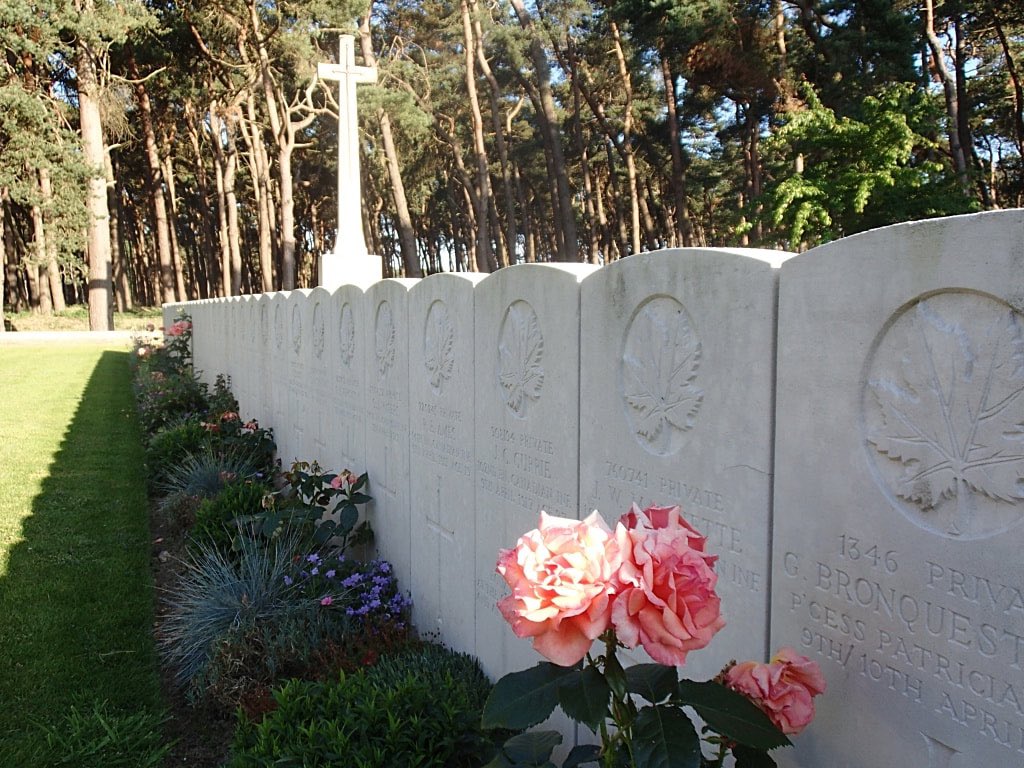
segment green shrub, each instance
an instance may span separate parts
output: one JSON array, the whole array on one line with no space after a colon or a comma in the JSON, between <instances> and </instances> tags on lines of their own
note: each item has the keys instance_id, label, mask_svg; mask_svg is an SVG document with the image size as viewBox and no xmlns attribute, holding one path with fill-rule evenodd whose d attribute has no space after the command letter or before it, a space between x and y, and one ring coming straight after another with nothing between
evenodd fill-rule
<instances>
[{"instance_id":1,"label":"green shrub","mask_svg":"<svg viewBox=\"0 0 1024 768\"><path fill-rule=\"evenodd\" d=\"M491 686L473 658L435 645L427 645L381 661L378 665L339 675L339 681L327 683L292 680L274 693L277 706L258 724L241 715L228 768L267 768L280 765L312 767L317 766L344 765L354 768L416 767L459 768L483 765L494 752L492 739L480 729L480 715Z\"/></svg>"},{"instance_id":2,"label":"green shrub","mask_svg":"<svg viewBox=\"0 0 1024 768\"><path fill-rule=\"evenodd\" d=\"M186 416L206 413L208 405L206 386L193 377L191 369L186 369L182 371L140 370L136 382L136 398L138 405L140 423L145 433L150 434Z\"/></svg>"},{"instance_id":3,"label":"green shrub","mask_svg":"<svg viewBox=\"0 0 1024 768\"><path fill-rule=\"evenodd\" d=\"M254 473L249 457L230 454L218 454L210 446L200 453L187 455L181 463L167 468L162 479L156 483L156 490L162 497L161 508L190 518L203 500L215 497L230 483L249 477Z\"/></svg>"},{"instance_id":4,"label":"green shrub","mask_svg":"<svg viewBox=\"0 0 1024 768\"><path fill-rule=\"evenodd\" d=\"M199 453L210 446L210 433L202 424L198 416L189 416L167 425L150 437L146 451L146 456L150 482L157 483L164 477L169 469L182 463L189 455Z\"/></svg>"},{"instance_id":5,"label":"green shrub","mask_svg":"<svg viewBox=\"0 0 1024 768\"><path fill-rule=\"evenodd\" d=\"M200 502L195 514L195 521L190 531L190 539L194 542L204 542L226 553L230 551L239 532L237 520L253 517L261 512L264 499L271 492L271 488L263 482L238 479L225 485L219 493Z\"/></svg>"}]
</instances>

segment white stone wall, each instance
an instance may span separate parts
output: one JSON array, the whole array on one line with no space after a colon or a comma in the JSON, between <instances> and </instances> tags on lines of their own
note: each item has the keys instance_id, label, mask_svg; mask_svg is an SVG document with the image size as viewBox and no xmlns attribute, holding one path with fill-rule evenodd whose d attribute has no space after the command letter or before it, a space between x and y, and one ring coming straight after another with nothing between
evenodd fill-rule
<instances>
[{"instance_id":1,"label":"white stone wall","mask_svg":"<svg viewBox=\"0 0 1024 768\"><path fill-rule=\"evenodd\" d=\"M1024 765L1024 317L1024 211L1003 211L888 227L817 248L800 256L752 250L683 249L641 254L604 267L524 264L488 276L436 275L420 281L386 280L371 286L193 302L185 307L194 321L196 366L211 383L217 372L229 373L244 415L274 428L282 459L315 459L330 470L369 471L374 502L368 510L379 544L414 597L417 626L476 656L494 678L538 661L528 643L513 637L494 607L506 590L493 570L498 551L535 524L540 510L580 517L597 507L611 524L631 503L679 503L716 550L726 628L707 650L691 654L685 674L711 678L729 658L761 658L786 644L821 663L829 685L817 723L775 758L788 767Z\"/></svg>"}]
</instances>

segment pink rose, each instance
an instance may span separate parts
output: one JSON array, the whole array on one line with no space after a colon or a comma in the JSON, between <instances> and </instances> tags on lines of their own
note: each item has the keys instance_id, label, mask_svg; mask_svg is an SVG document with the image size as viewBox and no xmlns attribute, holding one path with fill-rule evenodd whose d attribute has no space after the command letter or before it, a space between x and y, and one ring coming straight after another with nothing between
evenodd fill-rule
<instances>
[{"instance_id":1,"label":"pink rose","mask_svg":"<svg viewBox=\"0 0 1024 768\"><path fill-rule=\"evenodd\" d=\"M814 697L826 691L826 683L818 664L786 647L782 647L768 664L746 661L735 665L728 670L725 677L725 686L745 695L761 708L782 732L791 735L799 734L814 718Z\"/></svg>"},{"instance_id":2,"label":"pink rose","mask_svg":"<svg viewBox=\"0 0 1024 768\"><path fill-rule=\"evenodd\" d=\"M347 469L342 471L342 473L336 476L331 480L330 485L333 488L337 490L342 490L347 487L353 485L357 478Z\"/></svg>"},{"instance_id":3,"label":"pink rose","mask_svg":"<svg viewBox=\"0 0 1024 768\"><path fill-rule=\"evenodd\" d=\"M496 569L512 590L512 594L499 601L498 608L518 637L532 637L535 650L557 665L570 666L578 662L586 655L593 641L609 627L615 573L621 564L616 542L604 520L596 511L582 521L550 516L541 511L539 527L520 537L515 548L501 550Z\"/></svg>"},{"instance_id":4,"label":"pink rose","mask_svg":"<svg viewBox=\"0 0 1024 768\"><path fill-rule=\"evenodd\" d=\"M642 511L634 503L617 525L615 535L623 561L617 575L620 585L612 609L612 622L619 638L628 648L640 645L657 663L682 667L689 651L704 648L725 623L720 614L720 599L715 591L717 576L712 568L718 557L704 552L706 540L682 516L679 507L651 507Z\"/></svg>"}]
</instances>

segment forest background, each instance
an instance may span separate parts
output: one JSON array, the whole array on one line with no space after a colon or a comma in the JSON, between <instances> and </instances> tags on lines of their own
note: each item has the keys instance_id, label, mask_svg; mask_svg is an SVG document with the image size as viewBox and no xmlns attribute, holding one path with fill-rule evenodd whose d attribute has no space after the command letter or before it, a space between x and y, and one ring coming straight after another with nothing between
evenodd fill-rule
<instances>
[{"instance_id":1,"label":"forest background","mask_svg":"<svg viewBox=\"0 0 1024 768\"><path fill-rule=\"evenodd\" d=\"M1024 3L1012 0L396 0L64 0L1 0L0 5L0 217L4 308L45 312L88 301L91 328L110 328L113 309L311 286L320 256L335 246L338 84L316 80L316 64L336 60L339 33L356 35L357 60L380 70L377 84L358 86L364 227L369 250L382 256L385 276L418 276L444 270L484 271L529 261L607 262L639 251L678 246L747 246L798 250L880 225L936 216L1024 205Z\"/></svg>"}]
</instances>

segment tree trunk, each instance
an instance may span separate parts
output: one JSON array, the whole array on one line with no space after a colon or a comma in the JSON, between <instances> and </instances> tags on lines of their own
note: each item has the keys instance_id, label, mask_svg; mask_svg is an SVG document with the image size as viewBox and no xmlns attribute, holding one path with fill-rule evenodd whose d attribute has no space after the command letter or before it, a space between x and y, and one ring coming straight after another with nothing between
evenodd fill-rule
<instances>
[{"instance_id":1,"label":"tree trunk","mask_svg":"<svg viewBox=\"0 0 1024 768\"><path fill-rule=\"evenodd\" d=\"M536 30L522 0L510 0L520 24L530 37L529 54L535 70L538 108L537 118L540 125L542 142L550 159L551 170L555 180L556 193L554 202L557 216L555 231L557 248L555 256L559 261L578 262L577 230L571 192L551 85L551 71L547 56L540 39L540 33Z\"/></svg>"},{"instance_id":2,"label":"tree trunk","mask_svg":"<svg viewBox=\"0 0 1024 768\"><path fill-rule=\"evenodd\" d=\"M87 42L79 39L75 60L78 86L79 114L84 160L90 171L87 198L88 223L87 228L89 328L94 331L113 330L110 220L107 197L107 185L104 171L105 151L99 101L100 87L95 60ZM88 13L92 11L92 0L85 0L83 10Z\"/></svg>"},{"instance_id":3,"label":"tree trunk","mask_svg":"<svg viewBox=\"0 0 1024 768\"><path fill-rule=\"evenodd\" d=\"M392 198L395 206L396 224L405 276L414 278L423 276L417 248L416 237L409 208L390 116L382 107L377 112ZM369 24L370 12L362 17L359 30L361 50L366 67L377 67L377 62L373 48Z\"/></svg>"},{"instance_id":4,"label":"tree trunk","mask_svg":"<svg viewBox=\"0 0 1024 768\"><path fill-rule=\"evenodd\" d=\"M254 95L250 92L246 98L247 121L243 135L246 145L252 176L254 180L253 189L258 215L258 249L262 291L269 292L274 291L272 229L270 207L270 189L268 160L256 115Z\"/></svg>"},{"instance_id":5,"label":"tree trunk","mask_svg":"<svg viewBox=\"0 0 1024 768\"><path fill-rule=\"evenodd\" d=\"M66 307L60 270L57 258L57 242L53 233L49 233L46 238L46 251L45 255L53 309L56 313L65 311ZM46 213L52 204L53 194L51 176L48 168L40 168L38 173L40 188L44 209L44 225L48 225Z\"/></svg>"},{"instance_id":6,"label":"tree trunk","mask_svg":"<svg viewBox=\"0 0 1024 768\"><path fill-rule=\"evenodd\" d=\"M476 85L476 41L467 0L462 0L460 7L463 25L465 80L469 101L473 136L474 156L476 167L476 255L480 272L491 272L497 267L493 259L489 226L490 222L489 211L492 200L488 162L483 130L483 120Z\"/></svg>"},{"instance_id":7,"label":"tree trunk","mask_svg":"<svg viewBox=\"0 0 1024 768\"><path fill-rule=\"evenodd\" d=\"M956 81L946 65L942 45L935 31L934 18L934 0L924 0L924 32L931 54L933 68L942 84L948 120L949 122L947 131L954 168L961 187L965 193L969 193L969 182L966 156L960 140L960 130L959 105L957 99Z\"/></svg>"},{"instance_id":8,"label":"tree trunk","mask_svg":"<svg viewBox=\"0 0 1024 768\"><path fill-rule=\"evenodd\" d=\"M671 69L671 63L662 43L659 51L661 62L662 77L665 91L672 171L670 182L676 215L673 220L672 237L674 244L689 247L693 245L693 234L686 196L686 170L683 160L677 110L678 96L675 77Z\"/></svg>"},{"instance_id":9,"label":"tree trunk","mask_svg":"<svg viewBox=\"0 0 1024 768\"><path fill-rule=\"evenodd\" d=\"M139 122L144 142L144 153L148 172L145 179L145 185L154 219L163 303L172 303L176 301L176 291L175 270L171 247L167 208L163 187L165 182L154 129L151 102L137 66L131 46L127 46L128 57L127 61L129 73L134 82L136 101L139 107Z\"/></svg>"}]
</instances>

